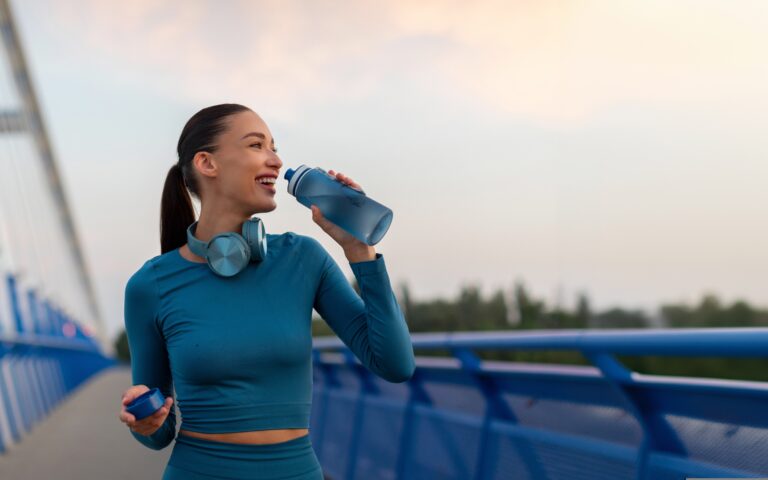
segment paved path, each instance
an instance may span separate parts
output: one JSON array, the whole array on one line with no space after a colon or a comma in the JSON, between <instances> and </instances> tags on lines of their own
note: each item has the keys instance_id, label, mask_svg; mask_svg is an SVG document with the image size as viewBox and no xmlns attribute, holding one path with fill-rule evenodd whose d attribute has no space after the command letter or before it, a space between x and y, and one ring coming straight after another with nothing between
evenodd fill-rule
<instances>
[{"instance_id":1,"label":"paved path","mask_svg":"<svg viewBox=\"0 0 768 480\"><path fill-rule=\"evenodd\" d=\"M0 454L0 480L40 480L45 479L74 480L143 480L160 479L174 443L162 450L156 451L143 446L134 439L125 425L118 420L121 393L131 384L130 369L122 366L104 371L83 384L16 444L10 445L4 454Z\"/></svg>"}]
</instances>

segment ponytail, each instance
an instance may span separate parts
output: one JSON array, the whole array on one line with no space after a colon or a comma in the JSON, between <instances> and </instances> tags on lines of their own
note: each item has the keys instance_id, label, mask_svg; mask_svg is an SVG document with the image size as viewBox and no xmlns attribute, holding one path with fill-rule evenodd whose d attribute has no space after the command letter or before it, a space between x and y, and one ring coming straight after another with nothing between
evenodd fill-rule
<instances>
[{"instance_id":1,"label":"ponytail","mask_svg":"<svg viewBox=\"0 0 768 480\"><path fill-rule=\"evenodd\" d=\"M168 172L162 194L161 205L161 223L160 227L161 247L161 253L165 253L180 247L186 243L186 230L195 220L194 210L191 199L186 187L181 168L177 163L172 166Z\"/></svg>"}]
</instances>

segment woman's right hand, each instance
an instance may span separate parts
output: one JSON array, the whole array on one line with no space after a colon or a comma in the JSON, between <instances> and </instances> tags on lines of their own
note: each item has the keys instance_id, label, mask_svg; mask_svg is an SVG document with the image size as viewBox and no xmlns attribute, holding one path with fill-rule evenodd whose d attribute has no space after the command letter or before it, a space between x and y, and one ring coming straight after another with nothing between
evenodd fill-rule
<instances>
[{"instance_id":1,"label":"woman's right hand","mask_svg":"<svg viewBox=\"0 0 768 480\"><path fill-rule=\"evenodd\" d=\"M145 385L134 385L123 392L121 410L119 414L119 419L129 427L131 431L147 436L151 435L161 427L168 415L173 403L173 397L166 397L164 405L157 411L151 415L140 420L136 420L134 415L130 413L126 410L126 406L136 398L145 392L151 390Z\"/></svg>"}]
</instances>

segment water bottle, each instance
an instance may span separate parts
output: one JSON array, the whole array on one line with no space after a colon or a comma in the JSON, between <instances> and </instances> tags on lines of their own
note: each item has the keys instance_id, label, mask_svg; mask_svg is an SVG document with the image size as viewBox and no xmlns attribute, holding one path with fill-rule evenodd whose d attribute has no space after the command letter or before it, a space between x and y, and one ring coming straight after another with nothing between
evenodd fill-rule
<instances>
[{"instance_id":1,"label":"water bottle","mask_svg":"<svg viewBox=\"0 0 768 480\"><path fill-rule=\"evenodd\" d=\"M392 221L393 213L390 209L367 196L364 192L348 186L339 181L335 177L319 167L310 168L303 164L294 170L289 168L283 176L288 182L288 192L296 198L298 202L309 208L314 204L318 207L326 218L354 236L354 237L370 246L377 244L386 233Z\"/></svg>"}]
</instances>

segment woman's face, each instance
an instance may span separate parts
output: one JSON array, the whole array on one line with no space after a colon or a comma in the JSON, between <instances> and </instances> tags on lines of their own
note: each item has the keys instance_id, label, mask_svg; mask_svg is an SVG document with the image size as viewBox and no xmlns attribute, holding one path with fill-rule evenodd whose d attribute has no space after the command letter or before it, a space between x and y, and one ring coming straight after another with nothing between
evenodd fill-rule
<instances>
[{"instance_id":1,"label":"woman's face","mask_svg":"<svg viewBox=\"0 0 768 480\"><path fill-rule=\"evenodd\" d=\"M272 211L277 207L274 198L276 185L263 185L256 178L266 175L272 175L278 180L282 163L277 155L274 140L265 122L253 111L245 111L227 117L227 129L218 137L218 147L215 153L210 153L210 162L200 162L199 167L207 178L205 191L203 198L205 202L211 201L216 202L214 210L240 211L244 216L250 216L256 213Z\"/></svg>"}]
</instances>

